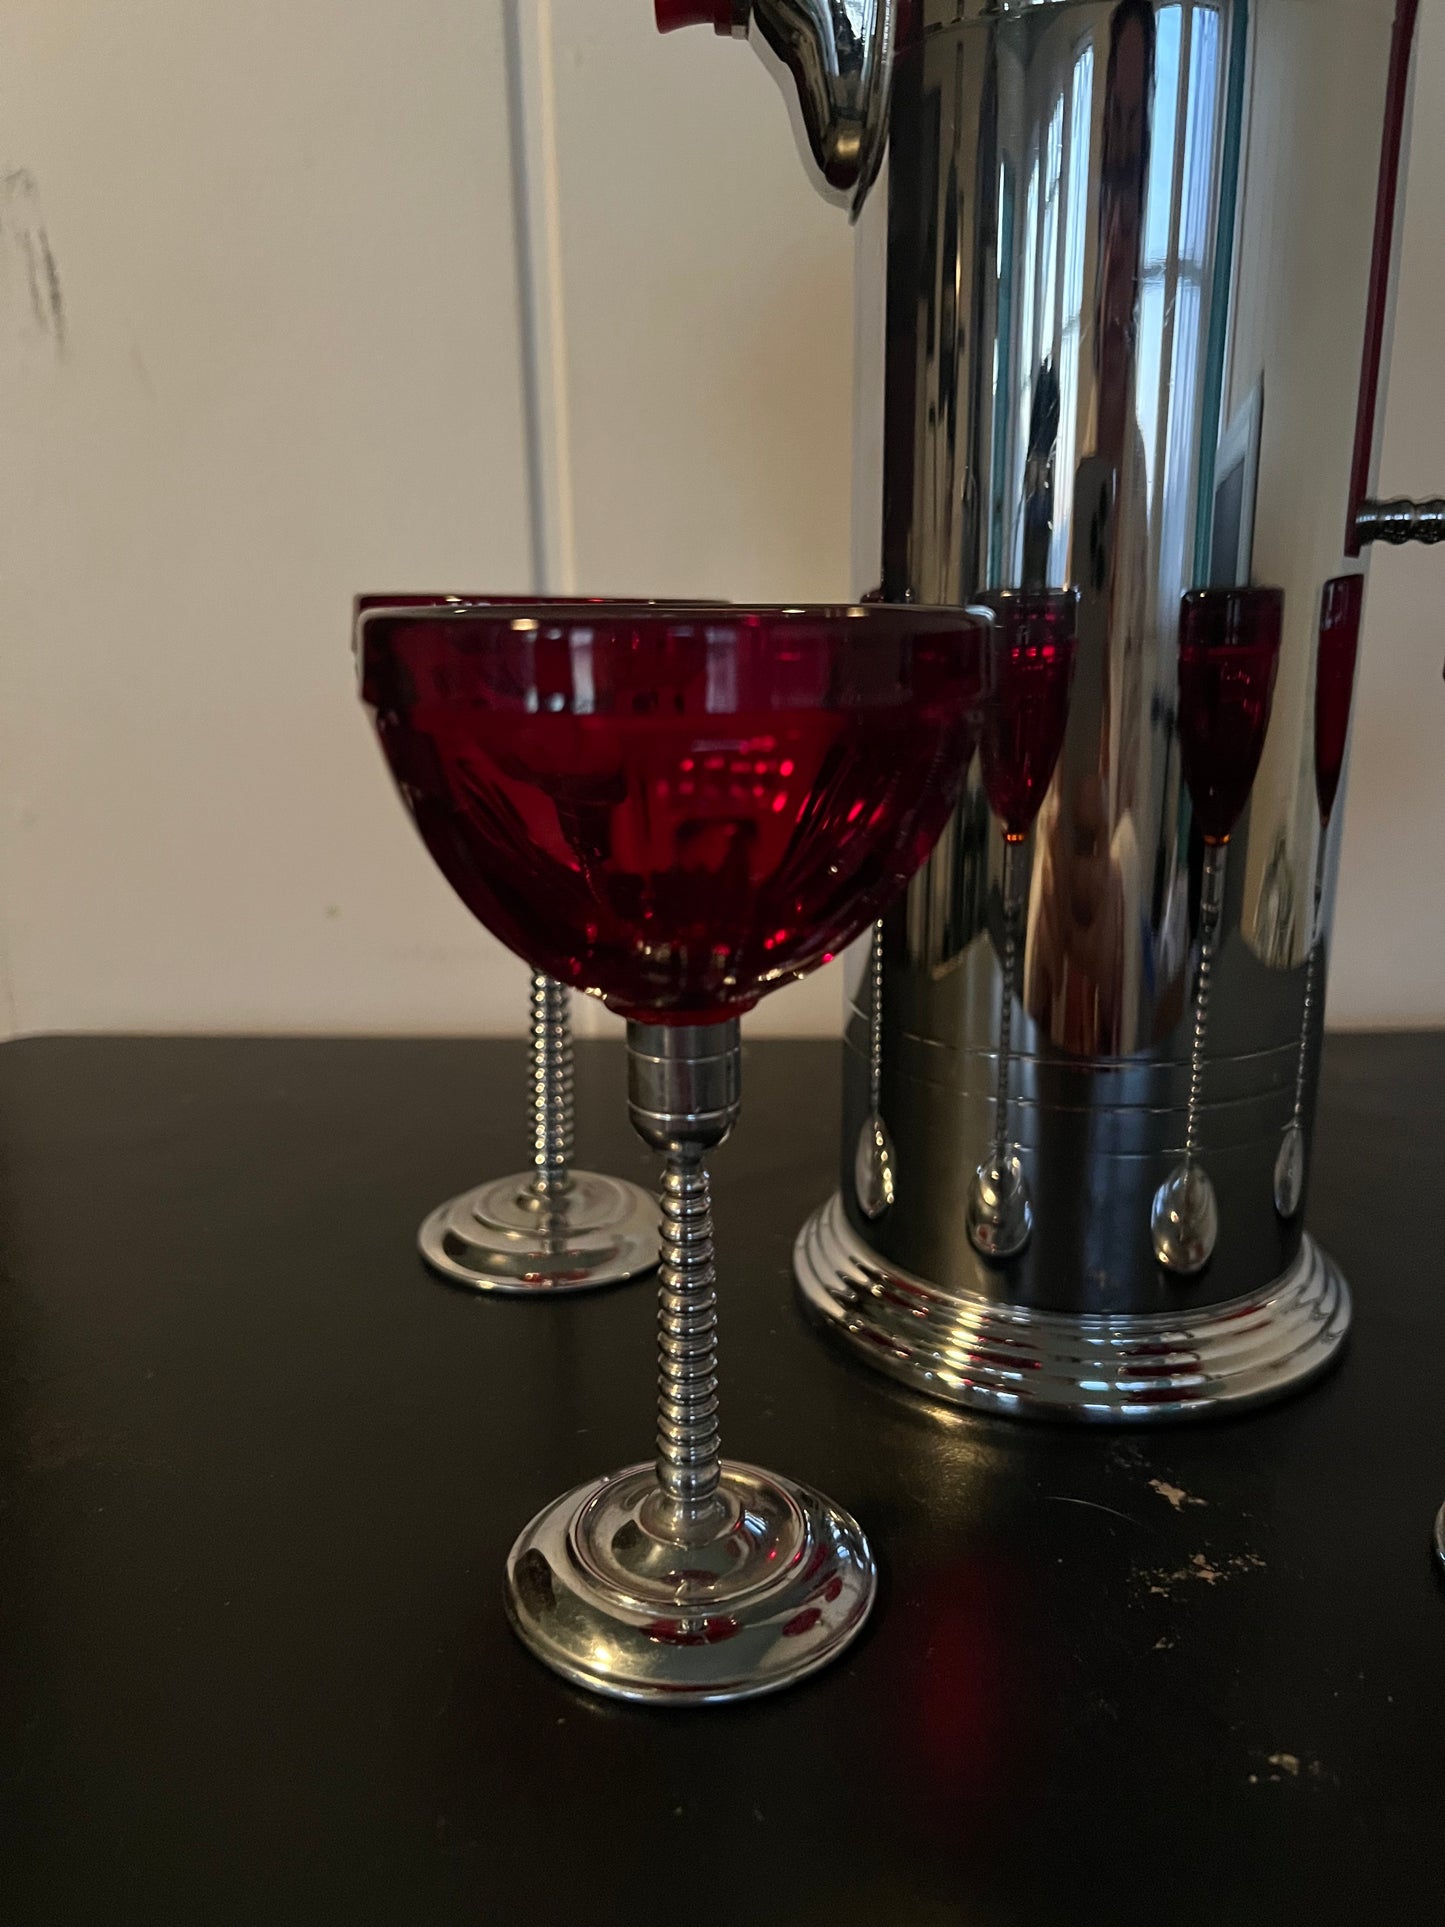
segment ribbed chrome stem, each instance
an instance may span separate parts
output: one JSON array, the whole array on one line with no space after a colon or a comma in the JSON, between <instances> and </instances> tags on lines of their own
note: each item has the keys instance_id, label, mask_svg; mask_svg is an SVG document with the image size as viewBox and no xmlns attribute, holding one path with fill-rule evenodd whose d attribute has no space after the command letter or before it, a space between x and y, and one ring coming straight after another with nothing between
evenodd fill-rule
<instances>
[{"instance_id":1,"label":"ribbed chrome stem","mask_svg":"<svg viewBox=\"0 0 1445 1927\"><path fill-rule=\"evenodd\" d=\"M724 1141L739 1112L741 1051L737 1019L702 1025L657 1026L631 1021L628 1027L629 1114L641 1137L666 1158L662 1185L658 1328L658 1398L656 1484L640 1516L646 1530L675 1545L700 1546L714 1541L731 1528L733 1507L720 1483L716 1271L705 1150Z\"/></svg>"},{"instance_id":2,"label":"ribbed chrome stem","mask_svg":"<svg viewBox=\"0 0 1445 1927\"><path fill-rule=\"evenodd\" d=\"M1020 844L1005 839L1002 878L1004 944L993 1145L995 1157L1000 1160L1007 1151L1009 1141L1008 1126L1009 1087L1012 1041L1012 1017L1016 986L1019 916L1016 887L1016 860Z\"/></svg>"},{"instance_id":3,"label":"ribbed chrome stem","mask_svg":"<svg viewBox=\"0 0 1445 1927\"><path fill-rule=\"evenodd\" d=\"M1216 936L1222 907L1227 846L1222 844L1206 845L1201 898L1201 948L1195 999L1195 1020L1187 1110L1185 1156L1188 1162L1196 1157L1198 1116L1201 1108L1210 1001L1214 966Z\"/></svg>"},{"instance_id":4,"label":"ribbed chrome stem","mask_svg":"<svg viewBox=\"0 0 1445 1927\"><path fill-rule=\"evenodd\" d=\"M718 1488L721 1470L718 1383L716 1278L708 1176L701 1152L688 1146L669 1152L662 1186L662 1248L658 1316L658 1388L657 1477L682 1526L704 1513Z\"/></svg>"},{"instance_id":5,"label":"ribbed chrome stem","mask_svg":"<svg viewBox=\"0 0 1445 1927\"><path fill-rule=\"evenodd\" d=\"M534 973L531 981L530 1026L532 1123L533 1127L532 1190L540 1198L560 1198L570 1190L574 1132L574 1065L569 993L564 986L541 973Z\"/></svg>"}]
</instances>

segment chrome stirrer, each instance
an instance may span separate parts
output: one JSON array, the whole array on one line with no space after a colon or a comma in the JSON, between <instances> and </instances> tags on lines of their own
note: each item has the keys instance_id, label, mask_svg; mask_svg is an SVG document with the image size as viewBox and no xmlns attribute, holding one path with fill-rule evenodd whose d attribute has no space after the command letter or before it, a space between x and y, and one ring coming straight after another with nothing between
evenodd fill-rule
<instances>
[{"instance_id":1,"label":"chrome stirrer","mask_svg":"<svg viewBox=\"0 0 1445 1927\"><path fill-rule=\"evenodd\" d=\"M967 1216L969 1239L984 1258L1001 1262L1020 1254L1032 1235L1033 1221L1031 1196L1017 1146L1009 1138L1009 1083L1012 1047L1012 1011L1017 988L1019 906L1016 876L1018 854L1023 840L1008 836L1004 843L1002 886L1004 927L1004 942L993 1139L989 1155L977 1168L970 1186Z\"/></svg>"},{"instance_id":2,"label":"chrome stirrer","mask_svg":"<svg viewBox=\"0 0 1445 1927\"><path fill-rule=\"evenodd\" d=\"M1321 599L1314 710L1314 777L1320 828L1313 889L1309 953L1299 1041L1294 1109L1282 1137L1274 1171L1274 1201L1279 1216L1287 1221L1296 1216L1302 1204L1307 1164L1304 1118L1326 930L1321 916L1331 827L1345 762L1363 610L1364 576L1354 572L1325 584Z\"/></svg>"},{"instance_id":3,"label":"chrome stirrer","mask_svg":"<svg viewBox=\"0 0 1445 1927\"><path fill-rule=\"evenodd\" d=\"M1218 933L1224 907L1228 846L1252 793L1269 727L1283 631L1284 595L1278 588L1203 588L1187 593L1181 604L1178 667L1178 725L1182 770L1203 844L1200 950L1187 1104L1184 1157L1154 1195L1151 1214L1152 1247L1161 1268L1189 1278L1203 1271L1214 1254L1220 1225L1216 1191L1198 1156L1199 1121Z\"/></svg>"},{"instance_id":4,"label":"chrome stirrer","mask_svg":"<svg viewBox=\"0 0 1445 1927\"><path fill-rule=\"evenodd\" d=\"M882 1083L882 1025L884 958L883 953L884 927L881 922L874 926L870 947L871 991L870 1033L870 1110L859 1135L855 1156L855 1188L860 1209L869 1220L878 1220L893 1206L896 1196L896 1152L881 1111Z\"/></svg>"},{"instance_id":5,"label":"chrome stirrer","mask_svg":"<svg viewBox=\"0 0 1445 1927\"><path fill-rule=\"evenodd\" d=\"M1161 1267L1183 1276L1192 1276L1205 1268L1214 1252L1218 1232L1218 1206L1213 1183L1198 1157L1198 1123L1202 1094L1216 938L1224 899L1227 843L1206 846L1200 908L1201 934L1183 1159L1154 1195L1151 1224L1155 1253Z\"/></svg>"},{"instance_id":6,"label":"chrome stirrer","mask_svg":"<svg viewBox=\"0 0 1445 1927\"><path fill-rule=\"evenodd\" d=\"M1306 1170L1304 1119L1310 1059L1310 1046L1315 1017L1323 936L1320 924L1327 842L1322 838L1316 864L1312 902L1309 957L1307 965L1293 1112L1283 1133L1274 1171L1274 1196L1276 1209L1281 1218L1289 1220L1296 1216L1302 1203Z\"/></svg>"},{"instance_id":7,"label":"chrome stirrer","mask_svg":"<svg viewBox=\"0 0 1445 1927\"><path fill-rule=\"evenodd\" d=\"M1003 1263L1019 1256L1029 1244L1034 1223L1032 1198L1018 1145L1008 1135L1014 1001L1020 997L1020 933L1028 885L1027 865L1020 890L1021 859L1056 770L1066 731L1076 645L1077 597L1072 593L1037 588L1024 591L993 591L983 598L1001 642L998 691L982 727L981 758L985 791L1003 832L1002 896L1003 944L993 1130L988 1153L975 1170L968 1197L967 1230L972 1247L989 1262Z\"/></svg>"}]
</instances>

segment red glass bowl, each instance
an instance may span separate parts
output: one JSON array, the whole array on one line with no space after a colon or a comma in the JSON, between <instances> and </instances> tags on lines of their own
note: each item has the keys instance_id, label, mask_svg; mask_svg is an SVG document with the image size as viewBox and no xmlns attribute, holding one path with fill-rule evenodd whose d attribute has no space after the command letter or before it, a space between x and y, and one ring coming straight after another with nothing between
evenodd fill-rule
<instances>
[{"instance_id":1,"label":"red glass bowl","mask_svg":"<svg viewBox=\"0 0 1445 1927\"><path fill-rule=\"evenodd\" d=\"M370 597L357 607L362 689L394 776L434 858L474 915L532 965L642 1021L708 1022L746 1011L773 985L811 969L859 935L917 868L951 812L974 749L995 660L992 624L977 613L905 607L766 609L635 604L379 605Z\"/></svg>"},{"instance_id":2,"label":"red glass bowl","mask_svg":"<svg viewBox=\"0 0 1445 1927\"><path fill-rule=\"evenodd\" d=\"M1205 844L1227 844L1248 800L1258 770L1269 725L1282 636L1284 594L1275 588L1209 588L1186 593L1181 609L1178 722L1183 770Z\"/></svg>"}]
</instances>

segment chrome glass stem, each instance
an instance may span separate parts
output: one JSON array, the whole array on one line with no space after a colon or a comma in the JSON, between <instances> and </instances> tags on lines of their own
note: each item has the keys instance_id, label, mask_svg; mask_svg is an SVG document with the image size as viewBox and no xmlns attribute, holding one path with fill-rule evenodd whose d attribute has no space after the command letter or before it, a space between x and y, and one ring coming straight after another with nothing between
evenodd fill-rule
<instances>
[{"instance_id":1,"label":"chrome glass stem","mask_svg":"<svg viewBox=\"0 0 1445 1927\"><path fill-rule=\"evenodd\" d=\"M656 1468L660 1494L649 1521L666 1536L683 1542L713 1514L721 1475L717 1337L717 1297L709 1181L701 1151L686 1145L669 1152L662 1190L662 1250L658 1302L658 1419Z\"/></svg>"},{"instance_id":2,"label":"chrome glass stem","mask_svg":"<svg viewBox=\"0 0 1445 1927\"><path fill-rule=\"evenodd\" d=\"M658 1214L655 1200L634 1183L574 1168L575 1072L569 989L542 973L531 976L529 1086L532 1153L529 1170L490 1180L434 1209L419 1228L419 1247L427 1264L449 1282L473 1290L523 1296L574 1292L629 1279L655 1267L658 1249Z\"/></svg>"},{"instance_id":3,"label":"chrome glass stem","mask_svg":"<svg viewBox=\"0 0 1445 1927\"><path fill-rule=\"evenodd\" d=\"M646 1530L665 1542L686 1547L707 1544L728 1528L737 1509L719 1494L721 1471L718 1384L716 1268L705 1152L725 1141L740 1109L741 1043L736 1019L700 1027L629 1024L629 1111L635 1129L665 1160L662 1205L662 1247L658 1309L658 1396L656 1486L639 1515Z\"/></svg>"},{"instance_id":4,"label":"chrome glass stem","mask_svg":"<svg viewBox=\"0 0 1445 1927\"><path fill-rule=\"evenodd\" d=\"M775 1690L825 1665L857 1635L872 1605L877 1576L866 1540L852 1517L809 1487L719 1456L717 1294L706 1151L725 1140L740 1110L740 1030L735 1020L703 1025L628 1024L629 1116L642 1139L665 1157L658 1339L659 1381L656 1459L577 1488L543 1510L515 1543L508 1564L506 1603L517 1632L544 1662L580 1686L612 1696L676 1705L738 1698Z\"/></svg>"},{"instance_id":5,"label":"chrome glass stem","mask_svg":"<svg viewBox=\"0 0 1445 1927\"><path fill-rule=\"evenodd\" d=\"M540 1199L561 1199L571 1188L571 1167L574 1151L575 1070L569 992L563 985L540 972L532 974L530 993L530 1068L533 1152L531 1190Z\"/></svg>"}]
</instances>

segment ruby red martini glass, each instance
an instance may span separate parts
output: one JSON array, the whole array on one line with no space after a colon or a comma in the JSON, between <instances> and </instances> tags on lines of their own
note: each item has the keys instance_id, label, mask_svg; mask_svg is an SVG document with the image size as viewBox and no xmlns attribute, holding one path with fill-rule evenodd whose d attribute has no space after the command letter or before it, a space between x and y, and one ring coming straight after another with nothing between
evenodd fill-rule
<instances>
[{"instance_id":1,"label":"ruby red martini glass","mask_svg":"<svg viewBox=\"0 0 1445 1927\"><path fill-rule=\"evenodd\" d=\"M542 971L532 972L529 1001L529 1098L532 1157L531 1170L486 1181L429 1211L418 1232L418 1247L427 1266L450 1283L483 1292L518 1296L559 1295L619 1283L656 1268L659 1252L659 1215L656 1200L634 1183L574 1167L574 1054L569 989ZM365 596L357 599L356 616L372 608L459 608L514 604L518 598L432 595ZM548 606L587 606L584 598L548 598Z\"/></svg>"},{"instance_id":2,"label":"ruby red martini glass","mask_svg":"<svg viewBox=\"0 0 1445 1927\"><path fill-rule=\"evenodd\" d=\"M364 696L401 792L438 864L476 916L536 968L603 999L628 1020L630 1117L647 1143L665 1156L656 1459L570 1491L529 1524L507 1560L506 1601L515 1630L542 1660L575 1683L617 1697L682 1702L727 1699L777 1688L826 1664L863 1626L877 1583L868 1544L852 1517L808 1486L719 1456L714 1258L705 1152L724 1139L739 1113L739 1017L770 989L822 963L866 929L916 869L956 803L993 665L988 619L961 612L885 607L771 611L613 605L566 611L534 603L507 609L366 609L359 621Z\"/></svg>"},{"instance_id":3,"label":"ruby red martini glass","mask_svg":"<svg viewBox=\"0 0 1445 1927\"><path fill-rule=\"evenodd\" d=\"M1331 826L1345 760L1363 610L1364 576L1356 574L1328 581L1322 595L1315 692L1315 784L1320 826L1313 887L1309 951L1293 1114L1283 1134L1274 1174L1274 1195L1277 1212L1285 1221L1296 1217L1303 1199L1306 1165L1303 1119L1311 1037L1316 1015L1323 936L1319 926Z\"/></svg>"},{"instance_id":4,"label":"ruby red martini glass","mask_svg":"<svg viewBox=\"0 0 1445 1927\"><path fill-rule=\"evenodd\" d=\"M1178 719L1183 772L1204 844L1199 967L1194 1002L1194 1024L1184 1158L1156 1192L1150 1217L1155 1256L1162 1267L1183 1277L1202 1272L1213 1254L1218 1235L1218 1207L1213 1185L1198 1156L1198 1129L1216 941L1224 898L1228 845L1252 790L1267 735L1282 636L1284 592L1270 588L1209 588L1186 593L1181 608Z\"/></svg>"},{"instance_id":5,"label":"ruby red martini glass","mask_svg":"<svg viewBox=\"0 0 1445 1927\"><path fill-rule=\"evenodd\" d=\"M967 1223L970 1240L981 1256L1002 1263L1021 1254L1030 1240L1033 1223L1031 1196L1018 1148L1008 1133L1013 1004L1017 995L1018 938L1024 902L1017 878L1027 841L1054 775L1066 730L1075 651L1077 592L996 591L981 599L994 614L998 631L998 686L984 722L981 761L985 793L1004 834L1002 889L1004 944L993 1138L987 1158L977 1168L968 1193Z\"/></svg>"}]
</instances>

